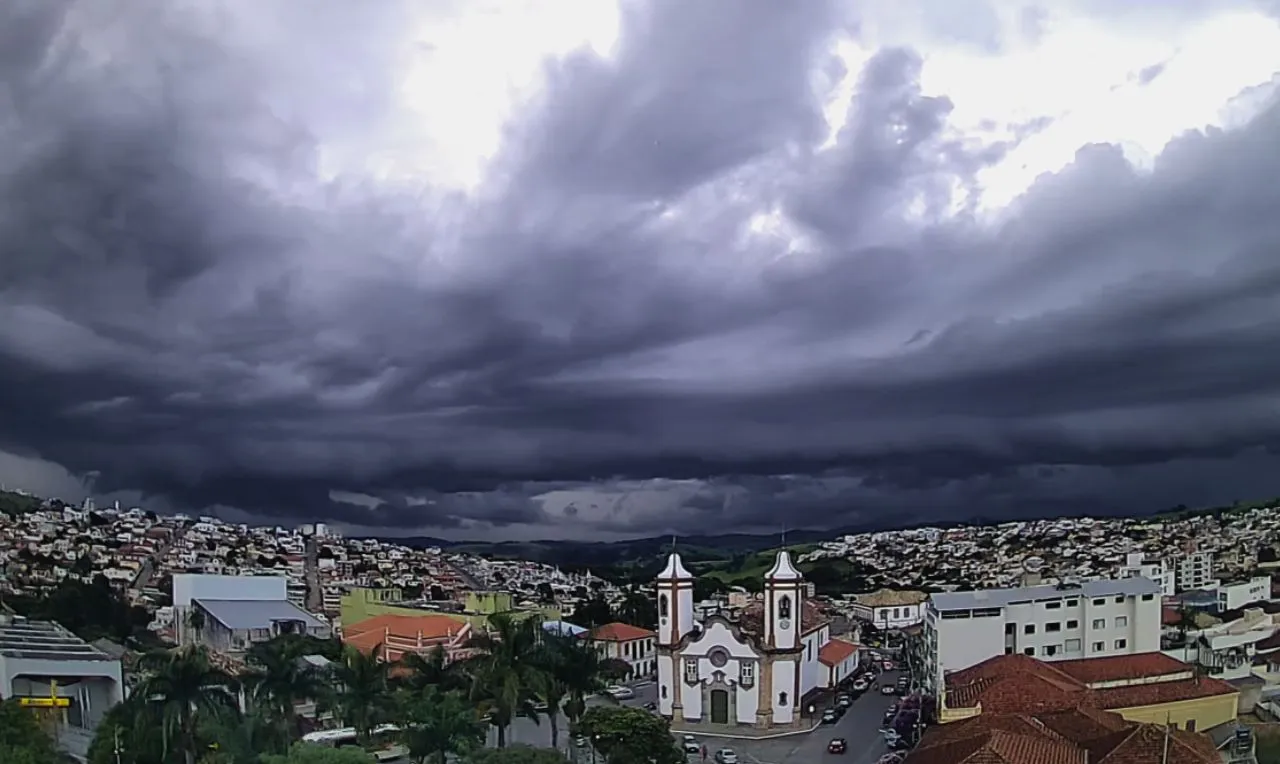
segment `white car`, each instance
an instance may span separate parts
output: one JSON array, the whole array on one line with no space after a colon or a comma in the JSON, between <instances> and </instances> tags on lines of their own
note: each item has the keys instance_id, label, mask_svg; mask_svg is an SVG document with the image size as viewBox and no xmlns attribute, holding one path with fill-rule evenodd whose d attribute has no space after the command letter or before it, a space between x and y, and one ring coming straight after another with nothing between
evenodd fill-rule
<instances>
[{"instance_id":1,"label":"white car","mask_svg":"<svg viewBox=\"0 0 1280 764\"><path fill-rule=\"evenodd\" d=\"M606 693L617 700L626 700L634 698L635 694L633 690L627 687L619 686L614 686L606 689Z\"/></svg>"},{"instance_id":2,"label":"white car","mask_svg":"<svg viewBox=\"0 0 1280 764\"><path fill-rule=\"evenodd\" d=\"M866 690L869 684L864 680L860 678L854 681L852 685L853 690L858 692L862 692Z\"/></svg>"},{"instance_id":3,"label":"white car","mask_svg":"<svg viewBox=\"0 0 1280 764\"><path fill-rule=\"evenodd\" d=\"M715 759L718 764L739 764L738 758L735 752L729 748L724 748L717 751L715 755Z\"/></svg>"}]
</instances>

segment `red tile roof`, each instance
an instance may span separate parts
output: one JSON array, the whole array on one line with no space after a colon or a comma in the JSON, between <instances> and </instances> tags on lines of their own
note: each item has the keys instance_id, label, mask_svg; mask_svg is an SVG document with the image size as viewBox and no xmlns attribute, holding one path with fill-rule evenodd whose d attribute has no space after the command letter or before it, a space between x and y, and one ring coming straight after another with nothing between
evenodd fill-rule
<instances>
[{"instance_id":1,"label":"red tile roof","mask_svg":"<svg viewBox=\"0 0 1280 764\"><path fill-rule=\"evenodd\" d=\"M1159 761L1167 734L1161 726L1129 722L1115 713L1088 708L1078 708L1050 714L988 714L931 728L925 734L919 745L907 758L905 764L1151 764ZM1169 764L1217 764L1219 760L1213 745L1202 735L1172 729L1169 733Z\"/></svg>"},{"instance_id":2,"label":"red tile roof","mask_svg":"<svg viewBox=\"0 0 1280 764\"><path fill-rule=\"evenodd\" d=\"M831 667L837 666L850 657L856 654L859 649L858 645L839 639L833 639L819 649L818 660L825 665Z\"/></svg>"},{"instance_id":3,"label":"red tile roof","mask_svg":"<svg viewBox=\"0 0 1280 764\"><path fill-rule=\"evenodd\" d=\"M801 601L801 634L808 634L831 622L824 612L810 601ZM764 611L764 604L760 602L754 602L743 609L739 622L741 630L758 635L763 633Z\"/></svg>"},{"instance_id":4,"label":"red tile roof","mask_svg":"<svg viewBox=\"0 0 1280 764\"><path fill-rule=\"evenodd\" d=\"M615 642L625 642L656 637L656 632L620 622L615 622L597 627L590 632L590 638L598 641Z\"/></svg>"},{"instance_id":5,"label":"red tile roof","mask_svg":"<svg viewBox=\"0 0 1280 764\"><path fill-rule=\"evenodd\" d=\"M1176 607L1165 607L1162 609L1161 622L1163 626L1174 626L1180 623L1182 619L1182 612Z\"/></svg>"},{"instance_id":6,"label":"red tile roof","mask_svg":"<svg viewBox=\"0 0 1280 764\"><path fill-rule=\"evenodd\" d=\"M1058 661L1052 663L1055 668L1085 684L1090 685L1102 682L1122 681L1157 677L1184 673L1193 670L1190 665L1159 652Z\"/></svg>"},{"instance_id":7,"label":"red tile roof","mask_svg":"<svg viewBox=\"0 0 1280 764\"><path fill-rule=\"evenodd\" d=\"M1153 705L1237 693L1237 689L1224 681L1209 677L1092 688L1081 677L1106 677L1112 682L1170 675L1174 663L1184 672L1186 664L1162 656L1156 658L1146 654L1108 658L1045 663L1028 656L1014 654L999 656L946 676L946 705L951 708L972 708L980 705L984 713L1042 713L1060 711L1083 706L1112 709ZM1159 671L1146 675L1134 671L1145 666ZM1096 678L1092 682L1109 681Z\"/></svg>"}]
</instances>

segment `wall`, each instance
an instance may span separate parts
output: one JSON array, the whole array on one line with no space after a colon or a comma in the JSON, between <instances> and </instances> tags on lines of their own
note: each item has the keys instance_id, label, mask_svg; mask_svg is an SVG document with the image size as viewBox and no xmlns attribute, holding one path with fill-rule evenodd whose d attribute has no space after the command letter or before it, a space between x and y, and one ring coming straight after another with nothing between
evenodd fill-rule
<instances>
[{"instance_id":1,"label":"wall","mask_svg":"<svg viewBox=\"0 0 1280 764\"><path fill-rule=\"evenodd\" d=\"M1159 724L1172 723L1183 729L1187 729L1187 720L1195 720L1195 731L1204 732L1212 727L1237 719L1238 692L1226 695L1140 707L1116 709L1111 710L1132 721Z\"/></svg>"},{"instance_id":2,"label":"wall","mask_svg":"<svg viewBox=\"0 0 1280 764\"><path fill-rule=\"evenodd\" d=\"M657 661L658 703L659 713L670 718L672 712L673 697L672 690L673 673L672 669L673 657L667 654L659 654Z\"/></svg>"},{"instance_id":3,"label":"wall","mask_svg":"<svg viewBox=\"0 0 1280 764\"><path fill-rule=\"evenodd\" d=\"M288 579L283 576L233 576L190 574L178 574L173 576L173 603L175 607L188 608L192 599L238 600L287 600Z\"/></svg>"},{"instance_id":4,"label":"wall","mask_svg":"<svg viewBox=\"0 0 1280 764\"><path fill-rule=\"evenodd\" d=\"M801 699L794 697L795 675L795 664L791 661L776 661L772 664L773 676L773 721L777 724L790 724L796 720L795 710ZM780 705L781 693L786 693L786 706Z\"/></svg>"},{"instance_id":5,"label":"wall","mask_svg":"<svg viewBox=\"0 0 1280 764\"><path fill-rule=\"evenodd\" d=\"M937 654L936 658L939 677L946 672L967 668L1004 652L1004 638L1005 618L988 617L961 619L943 619L939 613L935 621L931 619L937 635Z\"/></svg>"},{"instance_id":6,"label":"wall","mask_svg":"<svg viewBox=\"0 0 1280 764\"><path fill-rule=\"evenodd\" d=\"M124 699L124 687L120 661L51 660L14 658L0 655L0 698L19 696L49 696L51 687L48 678L59 680L59 695L76 698L83 697L84 702L82 708L87 726L93 727L108 709Z\"/></svg>"}]
</instances>

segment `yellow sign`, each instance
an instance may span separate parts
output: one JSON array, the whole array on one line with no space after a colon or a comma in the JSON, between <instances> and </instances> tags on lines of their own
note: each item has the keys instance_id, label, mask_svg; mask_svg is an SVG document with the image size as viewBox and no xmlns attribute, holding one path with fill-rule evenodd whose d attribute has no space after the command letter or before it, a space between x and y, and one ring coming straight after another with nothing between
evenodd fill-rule
<instances>
[{"instance_id":1,"label":"yellow sign","mask_svg":"<svg viewBox=\"0 0 1280 764\"><path fill-rule=\"evenodd\" d=\"M37 708L68 708L71 703L70 698L60 697L19 697L19 706Z\"/></svg>"}]
</instances>

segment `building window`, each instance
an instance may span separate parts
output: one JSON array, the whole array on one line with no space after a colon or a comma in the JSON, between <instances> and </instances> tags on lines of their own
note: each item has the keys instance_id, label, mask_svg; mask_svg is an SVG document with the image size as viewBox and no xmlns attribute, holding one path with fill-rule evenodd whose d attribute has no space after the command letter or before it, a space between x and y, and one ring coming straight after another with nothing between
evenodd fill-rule
<instances>
[{"instance_id":1,"label":"building window","mask_svg":"<svg viewBox=\"0 0 1280 764\"><path fill-rule=\"evenodd\" d=\"M668 597L665 593L659 596L658 603L659 616L662 618L667 618L669 613L669 604Z\"/></svg>"},{"instance_id":2,"label":"building window","mask_svg":"<svg viewBox=\"0 0 1280 764\"><path fill-rule=\"evenodd\" d=\"M1064 648L1066 652L1080 652L1082 645L1081 639L1067 639L1065 642Z\"/></svg>"},{"instance_id":3,"label":"building window","mask_svg":"<svg viewBox=\"0 0 1280 764\"><path fill-rule=\"evenodd\" d=\"M1065 601L1067 607L1078 607L1078 599L1069 599Z\"/></svg>"},{"instance_id":4,"label":"building window","mask_svg":"<svg viewBox=\"0 0 1280 764\"><path fill-rule=\"evenodd\" d=\"M1143 594L1141 598L1143 602L1144 601L1150 601L1154 598L1152 594Z\"/></svg>"},{"instance_id":5,"label":"building window","mask_svg":"<svg viewBox=\"0 0 1280 764\"><path fill-rule=\"evenodd\" d=\"M1097 606L1101 606L1106 604L1104 599L1100 598L1092 599L1092 605Z\"/></svg>"},{"instance_id":6,"label":"building window","mask_svg":"<svg viewBox=\"0 0 1280 764\"><path fill-rule=\"evenodd\" d=\"M663 684L660 688L660 692L661 698L666 699L668 695L667 686Z\"/></svg>"},{"instance_id":7,"label":"building window","mask_svg":"<svg viewBox=\"0 0 1280 764\"><path fill-rule=\"evenodd\" d=\"M1117 639L1114 643L1115 649L1119 650L1127 648L1127 640L1123 639Z\"/></svg>"},{"instance_id":8,"label":"building window","mask_svg":"<svg viewBox=\"0 0 1280 764\"><path fill-rule=\"evenodd\" d=\"M1073 619L1066 621L1066 629L1075 629L1079 627L1079 623L1078 620Z\"/></svg>"},{"instance_id":9,"label":"building window","mask_svg":"<svg viewBox=\"0 0 1280 764\"><path fill-rule=\"evenodd\" d=\"M791 617L792 605L790 596L785 594L778 600L778 615L779 619L790 619Z\"/></svg>"},{"instance_id":10,"label":"building window","mask_svg":"<svg viewBox=\"0 0 1280 764\"><path fill-rule=\"evenodd\" d=\"M1031 656L1035 656L1035 647L1028 647L1023 650L1025 655Z\"/></svg>"},{"instance_id":11,"label":"building window","mask_svg":"<svg viewBox=\"0 0 1280 764\"><path fill-rule=\"evenodd\" d=\"M698 679L698 663L696 659L686 659L685 664L685 681L690 684L696 683Z\"/></svg>"},{"instance_id":12,"label":"building window","mask_svg":"<svg viewBox=\"0 0 1280 764\"><path fill-rule=\"evenodd\" d=\"M1126 598L1122 595L1119 595L1114 598L1114 602L1117 604L1123 604Z\"/></svg>"},{"instance_id":13,"label":"building window","mask_svg":"<svg viewBox=\"0 0 1280 764\"><path fill-rule=\"evenodd\" d=\"M1092 628L1096 630L1099 629L1106 629L1106 623L1105 619L1094 619L1092 622Z\"/></svg>"},{"instance_id":14,"label":"building window","mask_svg":"<svg viewBox=\"0 0 1280 764\"><path fill-rule=\"evenodd\" d=\"M1026 624L1024 627L1024 634L1031 635L1036 633L1036 629L1035 624Z\"/></svg>"},{"instance_id":15,"label":"building window","mask_svg":"<svg viewBox=\"0 0 1280 764\"><path fill-rule=\"evenodd\" d=\"M1015 649L1011 646L1007 646L1006 648L1005 646L1004 654L1008 655L1013 653Z\"/></svg>"},{"instance_id":16,"label":"building window","mask_svg":"<svg viewBox=\"0 0 1280 764\"><path fill-rule=\"evenodd\" d=\"M1061 630L1061 626L1060 622L1050 622L1046 624L1046 632L1058 632Z\"/></svg>"},{"instance_id":17,"label":"building window","mask_svg":"<svg viewBox=\"0 0 1280 764\"><path fill-rule=\"evenodd\" d=\"M742 686L747 687L751 687L754 682L754 664L747 662L742 662L740 665L740 672L739 681Z\"/></svg>"},{"instance_id":18,"label":"building window","mask_svg":"<svg viewBox=\"0 0 1280 764\"><path fill-rule=\"evenodd\" d=\"M1061 601L1051 601L1045 603L1045 609L1061 609L1062 605Z\"/></svg>"},{"instance_id":19,"label":"building window","mask_svg":"<svg viewBox=\"0 0 1280 764\"><path fill-rule=\"evenodd\" d=\"M1196 732L1196 721L1194 718L1186 719L1185 728L1187 732Z\"/></svg>"},{"instance_id":20,"label":"building window","mask_svg":"<svg viewBox=\"0 0 1280 764\"><path fill-rule=\"evenodd\" d=\"M1059 647L1058 645L1048 645L1044 647L1044 654L1049 657L1055 656L1057 654Z\"/></svg>"},{"instance_id":21,"label":"building window","mask_svg":"<svg viewBox=\"0 0 1280 764\"><path fill-rule=\"evenodd\" d=\"M1115 626L1118 628L1122 628L1127 627L1128 623L1127 616L1118 616L1115 620Z\"/></svg>"},{"instance_id":22,"label":"building window","mask_svg":"<svg viewBox=\"0 0 1280 764\"><path fill-rule=\"evenodd\" d=\"M1005 635L1015 635L1017 623L1006 623L1005 628Z\"/></svg>"},{"instance_id":23,"label":"building window","mask_svg":"<svg viewBox=\"0 0 1280 764\"><path fill-rule=\"evenodd\" d=\"M1092 642L1092 651L1097 652L1105 651L1105 646L1104 642Z\"/></svg>"},{"instance_id":24,"label":"building window","mask_svg":"<svg viewBox=\"0 0 1280 764\"><path fill-rule=\"evenodd\" d=\"M786 692L779 693L778 703L780 707L787 707L788 697Z\"/></svg>"}]
</instances>

